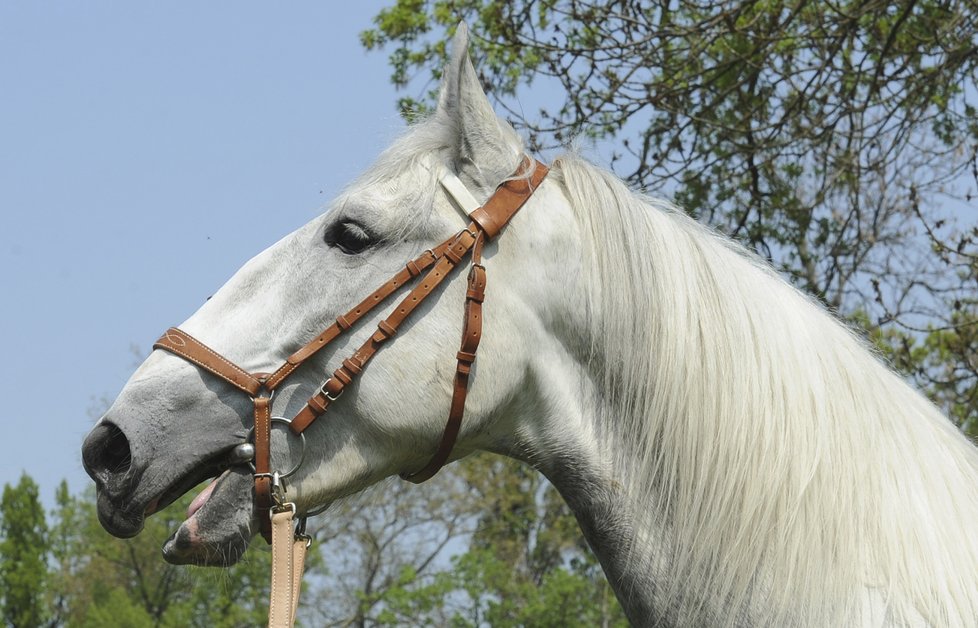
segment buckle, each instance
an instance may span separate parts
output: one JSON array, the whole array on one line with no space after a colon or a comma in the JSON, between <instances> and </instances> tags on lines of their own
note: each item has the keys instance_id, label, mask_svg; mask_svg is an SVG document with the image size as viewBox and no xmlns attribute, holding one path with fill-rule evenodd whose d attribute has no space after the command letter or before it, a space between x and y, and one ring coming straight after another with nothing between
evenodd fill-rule
<instances>
[{"instance_id":1,"label":"buckle","mask_svg":"<svg viewBox=\"0 0 978 628\"><path fill-rule=\"evenodd\" d=\"M292 515L295 516L297 510L294 502L279 502L270 509L274 513L278 513L287 511L291 510Z\"/></svg>"},{"instance_id":2,"label":"buckle","mask_svg":"<svg viewBox=\"0 0 978 628\"><path fill-rule=\"evenodd\" d=\"M304 540L306 549L310 547L312 543L312 536L306 532L307 520L307 516L301 516L299 519L294 532L294 540ZM293 516L297 513L293 512Z\"/></svg>"},{"instance_id":3,"label":"buckle","mask_svg":"<svg viewBox=\"0 0 978 628\"><path fill-rule=\"evenodd\" d=\"M335 396L331 395L327 389L328 384L332 381L333 377L329 377L320 388L320 392L331 402L333 402L340 398L345 390L345 387L340 389L340 391Z\"/></svg>"},{"instance_id":4,"label":"buckle","mask_svg":"<svg viewBox=\"0 0 978 628\"><path fill-rule=\"evenodd\" d=\"M253 476L256 480L262 478L269 478L271 481L270 491L273 503L271 510L276 513L288 509L289 502L285 502L285 494L287 490L284 480L284 476L277 471L269 473L254 473ZM293 515L296 509L292 503Z\"/></svg>"}]
</instances>

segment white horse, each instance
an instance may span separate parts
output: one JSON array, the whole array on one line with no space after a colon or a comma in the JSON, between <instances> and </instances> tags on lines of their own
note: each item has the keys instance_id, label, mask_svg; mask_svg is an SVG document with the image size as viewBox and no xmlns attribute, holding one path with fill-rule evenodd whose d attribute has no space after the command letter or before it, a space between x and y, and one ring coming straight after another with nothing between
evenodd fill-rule
<instances>
[{"instance_id":1,"label":"white horse","mask_svg":"<svg viewBox=\"0 0 978 628\"><path fill-rule=\"evenodd\" d=\"M486 246L485 331L453 460L483 449L517 458L543 472L565 497L631 621L635 624L817 626L880 625L975 626L978 617L978 453L938 410L891 371L848 329L738 245L716 235L666 204L630 192L615 176L566 155L499 237ZM255 257L180 327L249 370L270 369L413 257L465 225L437 181L443 172L455 172L481 202L516 169L525 151L513 130L494 115L468 59L466 30L460 26L436 114L407 131L327 212ZM83 445L85 466L98 484L100 517L107 530L121 537L137 534L145 517L207 478L219 475L163 550L168 561L226 564L236 561L257 529L250 470L228 462L227 453L249 435L251 402L228 385L167 352L155 351L140 367ZM289 498L305 513L428 461L444 429L466 282L462 272L451 277L365 369L361 378L305 433L310 445L303 465L287 485ZM303 366L274 399L275 413L291 417L345 355L369 335L386 308L379 309L330 350ZM290 463L296 457L296 441L275 430L273 457Z\"/></svg>"}]
</instances>

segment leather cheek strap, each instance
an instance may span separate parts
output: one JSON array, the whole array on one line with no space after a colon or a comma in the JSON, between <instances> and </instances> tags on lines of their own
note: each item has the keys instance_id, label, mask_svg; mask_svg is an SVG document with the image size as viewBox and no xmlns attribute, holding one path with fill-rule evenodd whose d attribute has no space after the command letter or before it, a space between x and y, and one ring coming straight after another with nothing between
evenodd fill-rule
<instances>
[{"instance_id":1,"label":"leather cheek strap","mask_svg":"<svg viewBox=\"0 0 978 628\"><path fill-rule=\"evenodd\" d=\"M348 330L362 318L412 279L436 263L441 257L452 241L448 240L432 250L425 251L418 257L408 262L404 268L348 312L337 317L335 323L326 329L319 335L288 357L285 363L270 375L266 383L269 390L273 390L279 385L296 369L335 339Z\"/></svg>"},{"instance_id":2,"label":"leather cheek strap","mask_svg":"<svg viewBox=\"0 0 978 628\"><path fill-rule=\"evenodd\" d=\"M470 375L482 334L482 304L485 297L486 275L485 268L479 263L474 263L469 273L461 345L457 355L457 364L453 384L453 393L447 422L437 451L423 468L413 473L401 473L400 478L416 483L421 483L431 478L444 466L451 454L459 433L464 413Z\"/></svg>"},{"instance_id":3,"label":"leather cheek strap","mask_svg":"<svg viewBox=\"0 0 978 628\"><path fill-rule=\"evenodd\" d=\"M254 401L254 413L255 463L254 486L256 508L260 514L259 518L261 532L266 541L271 542L271 518L264 513L270 513L272 505L272 475L270 455L271 421L270 397L256 397Z\"/></svg>"},{"instance_id":4,"label":"leather cheek strap","mask_svg":"<svg viewBox=\"0 0 978 628\"><path fill-rule=\"evenodd\" d=\"M449 275L453 269L476 243L475 224L464 230L449 240L450 244L438 261L411 291L401 300L388 317L379 322L377 330L338 368L317 393L313 395L290 423L290 429L297 434L301 433L313 423L360 373L385 342L395 335L400 326Z\"/></svg>"}]
</instances>

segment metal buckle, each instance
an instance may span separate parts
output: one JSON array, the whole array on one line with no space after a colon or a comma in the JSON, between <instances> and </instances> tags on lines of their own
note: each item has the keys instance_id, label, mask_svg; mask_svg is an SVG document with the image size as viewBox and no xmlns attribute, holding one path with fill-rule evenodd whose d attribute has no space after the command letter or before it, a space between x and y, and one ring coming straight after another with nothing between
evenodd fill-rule
<instances>
[{"instance_id":1,"label":"metal buckle","mask_svg":"<svg viewBox=\"0 0 978 628\"><path fill-rule=\"evenodd\" d=\"M286 503L284 500L286 489L283 476L278 472L272 472L268 473L254 473L253 476L255 479L264 478L269 478L271 481L271 496L274 502L272 510L278 512Z\"/></svg>"},{"instance_id":2,"label":"metal buckle","mask_svg":"<svg viewBox=\"0 0 978 628\"><path fill-rule=\"evenodd\" d=\"M453 245L459 241L464 233L468 233L473 239L477 239L479 235L472 230L467 227L458 232L458 233L453 240L452 245Z\"/></svg>"},{"instance_id":3,"label":"metal buckle","mask_svg":"<svg viewBox=\"0 0 978 628\"><path fill-rule=\"evenodd\" d=\"M291 510L294 517L297 511L296 506L294 502L277 502L277 504L270 509L275 513L278 513L286 511Z\"/></svg>"},{"instance_id":4,"label":"metal buckle","mask_svg":"<svg viewBox=\"0 0 978 628\"><path fill-rule=\"evenodd\" d=\"M294 534L294 538L297 540L305 540L305 546L307 550L312 545L312 536L306 533L306 528L308 515L299 518Z\"/></svg>"},{"instance_id":5,"label":"metal buckle","mask_svg":"<svg viewBox=\"0 0 978 628\"><path fill-rule=\"evenodd\" d=\"M320 388L320 392L331 402L335 402L339 398L340 398L345 391L345 388L341 388L339 393L333 396L328 392L326 388L328 384L332 381L333 377L329 377Z\"/></svg>"}]
</instances>

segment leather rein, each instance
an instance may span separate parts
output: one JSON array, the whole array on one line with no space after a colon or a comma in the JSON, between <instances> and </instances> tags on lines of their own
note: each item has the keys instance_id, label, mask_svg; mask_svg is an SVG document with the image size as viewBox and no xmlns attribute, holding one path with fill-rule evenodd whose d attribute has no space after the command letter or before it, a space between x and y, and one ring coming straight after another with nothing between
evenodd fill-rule
<instances>
[{"instance_id":1,"label":"leather rein","mask_svg":"<svg viewBox=\"0 0 978 628\"><path fill-rule=\"evenodd\" d=\"M310 541L305 534L305 517L300 518L299 528L292 534L292 520L296 511L295 504L286 501L283 479L298 468L284 474L271 468L271 430L273 420L285 422L293 434L300 435L338 399L385 342L392 338L406 319L446 278L468 254L472 255L465 298L463 332L454 378L453 393L446 425L438 448L427 464L417 471L400 473L403 479L419 484L435 475L450 457L462 422L470 372L482 334L482 304L485 296L486 270L482 263L482 246L498 234L540 185L548 172L548 166L525 156L516 172L499 186L481 207L453 174L440 179L444 188L471 220L467 227L416 258L352 309L336 318L334 323L291 355L272 373L250 373L177 327L169 328L152 347L173 353L221 379L250 396L254 409L254 490L262 536L273 545L273 601L270 619L271 625L292 625L304 552ZM424 276L377 327L376 331L329 377L291 421L271 416L271 400L274 393L297 369L401 288L423 274ZM279 620L273 622L276 576L275 537L280 537L283 546L290 541L295 549L302 545L300 557L293 556L290 581L296 582L289 593L291 610L281 611Z\"/></svg>"}]
</instances>

